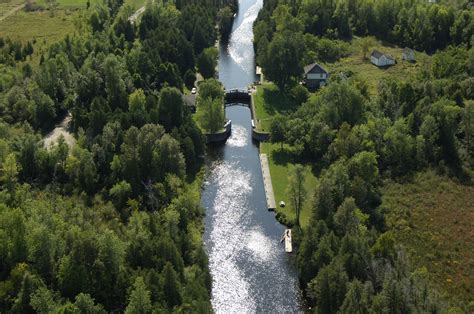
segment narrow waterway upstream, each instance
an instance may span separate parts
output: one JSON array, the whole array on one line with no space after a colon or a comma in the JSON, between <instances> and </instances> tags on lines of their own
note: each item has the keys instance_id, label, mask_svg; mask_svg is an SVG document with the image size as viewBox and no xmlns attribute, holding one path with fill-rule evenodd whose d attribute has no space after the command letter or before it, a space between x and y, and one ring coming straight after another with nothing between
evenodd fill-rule
<instances>
[{"instance_id":1,"label":"narrow waterway upstream","mask_svg":"<svg viewBox=\"0 0 474 314\"><path fill-rule=\"evenodd\" d=\"M301 311L301 301L296 272L292 263L292 256L286 254L280 240L284 228L275 219L273 213L267 211L262 176L260 167L258 146L252 142L250 110L246 107L234 106L226 109L226 117L232 120L232 135L224 146L208 148L208 163L209 171L202 196L202 205L206 208L205 229L204 239L209 257L210 268L213 279L212 303L215 313L289 313ZM239 5L239 13L235 19L229 43L220 47L219 66L219 78L226 88L245 88L255 80L255 65L252 41L252 25L262 5L262 0L240 0Z\"/></svg>"}]
</instances>

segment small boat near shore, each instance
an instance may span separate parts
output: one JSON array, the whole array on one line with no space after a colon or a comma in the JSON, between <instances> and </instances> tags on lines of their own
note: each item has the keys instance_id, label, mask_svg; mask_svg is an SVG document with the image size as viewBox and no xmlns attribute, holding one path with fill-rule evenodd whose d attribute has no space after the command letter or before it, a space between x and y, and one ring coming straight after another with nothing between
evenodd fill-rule
<instances>
[{"instance_id":1,"label":"small boat near shore","mask_svg":"<svg viewBox=\"0 0 474 314\"><path fill-rule=\"evenodd\" d=\"M284 242L285 244L285 252L290 253L292 253L292 242L291 229L286 229L284 233L281 238L281 242Z\"/></svg>"}]
</instances>

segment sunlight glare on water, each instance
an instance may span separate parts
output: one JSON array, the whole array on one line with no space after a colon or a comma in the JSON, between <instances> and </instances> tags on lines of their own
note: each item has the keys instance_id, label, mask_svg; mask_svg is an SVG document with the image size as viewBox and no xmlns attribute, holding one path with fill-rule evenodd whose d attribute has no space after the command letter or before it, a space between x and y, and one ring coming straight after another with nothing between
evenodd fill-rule
<instances>
[{"instance_id":1,"label":"sunlight glare on water","mask_svg":"<svg viewBox=\"0 0 474 314\"><path fill-rule=\"evenodd\" d=\"M236 125L232 126L232 133L231 137L229 137L226 143L226 145L237 147L243 147L247 145L248 141L247 131L243 126L239 125Z\"/></svg>"},{"instance_id":2,"label":"sunlight glare on water","mask_svg":"<svg viewBox=\"0 0 474 314\"><path fill-rule=\"evenodd\" d=\"M251 252L254 259L261 262L268 262L271 257L271 251L278 248L274 247L270 239L262 233L262 231L256 228L256 229L250 231L247 236L247 249Z\"/></svg>"},{"instance_id":3,"label":"sunlight glare on water","mask_svg":"<svg viewBox=\"0 0 474 314\"><path fill-rule=\"evenodd\" d=\"M250 181L250 174L239 169L237 163L223 162L216 164L212 171L215 177L210 179L217 185L217 192L214 202L213 227L210 233L212 252L209 257L210 268L213 279L213 289L212 302L219 312L241 312L252 312L255 308L254 301L249 294L250 290L244 276L239 270L235 259L242 247L241 239L245 237L244 230L239 222L246 210L245 198L251 192Z\"/></svg>"},{"instance_id":4,"label":"sunlight glare on water","mask_svg":"<svg viewBox=\"0 0 474 314\"><path fill-rule=\"evenodd\" d=\"M233 133L224 146L210 149L211 154L209 166L209 173L202 196L207 215L205 240L209 258L209 265L212 277L212 292L211 301L215 313L294 313L300 311L298 286L296 274L289 263L289 259L280 241L284 228L277 223L272 213L267 212L257 148L251 141L251 127L246 123L242 123L243 118L249 119L248 108L239 106L226 109L229 117L233 120Z\"/></svg>"}]
</instances>

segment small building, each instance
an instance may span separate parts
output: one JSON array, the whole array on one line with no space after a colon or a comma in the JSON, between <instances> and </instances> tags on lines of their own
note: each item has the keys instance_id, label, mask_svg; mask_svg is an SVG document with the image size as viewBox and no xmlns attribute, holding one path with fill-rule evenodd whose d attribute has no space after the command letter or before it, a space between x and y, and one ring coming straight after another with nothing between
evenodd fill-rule
<instances>
[{"instance_id":1,"label":"small building","mask_svg":"<svg viewBox=\"0 0 474 314\"><path fill-rule=\"evenodd\" d=\"M310 89L313 89L318 88L325 85L329 76L329 73L320 65L316 63L311 64L304 67L304 82L306 86Z\"/></svg>"},{"instance_id":2,"label":"small building","mask_svg":"<svg viewBox=\"0 0 474 314\"><path fill-rule=\"evenodd\" d=\"M392 65L394 65L396 62L394 58L388 55L386 55L381 52L377 50L374 50L372 51L370 59L373 64L379 67L384 67Z\"/></svg>"},{"instance_id":3,"label":"small building","mask_svg":"<svg viewBox=\"0 0 474 314\"><path fill-rule=\"evenodd\" d=\"M183 95L183 101L185 106L189 109L191 113L196 113L196 94L192 94L188 95Z\"/></svg>"},{"instance_id":4,"label":"small building","mask_svg":"<svg viewBox=\"0 0 474 314\"><path fill-rule=\"evenodd\" d=\"M405 47L402 52L402 59L410 62L414 62L416 61L415 57L415 53L414 50L409 48Z\"/></svg>"},{"instance_id":5,"label":"small building","mask_svg":"<svg viewBox=\"0 0 474 314\"><path fill-rule=\"evenodd\" d=\"M262 77L262 71L261 67L257 66L256 67L256 75L259 82L261 81Z\"/></svg>"}]
</instances>

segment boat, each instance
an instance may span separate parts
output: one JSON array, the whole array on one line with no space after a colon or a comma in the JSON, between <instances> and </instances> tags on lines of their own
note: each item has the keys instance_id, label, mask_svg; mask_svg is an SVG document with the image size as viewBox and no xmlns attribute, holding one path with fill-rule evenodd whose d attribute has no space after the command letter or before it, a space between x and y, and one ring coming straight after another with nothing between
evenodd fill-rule
<instances>
[{"instance_id":1,"label":"boat","mask_svg":"<svg viewBox=\"0 0 474 314\"><path fill-rule=\"evenodd\" d=\"M286 229L282 236L281 241L282 243L284 240L285 244L285 252L288 253L292 253L292 242L291 229Z\"/></svg>"}]
</instances>

